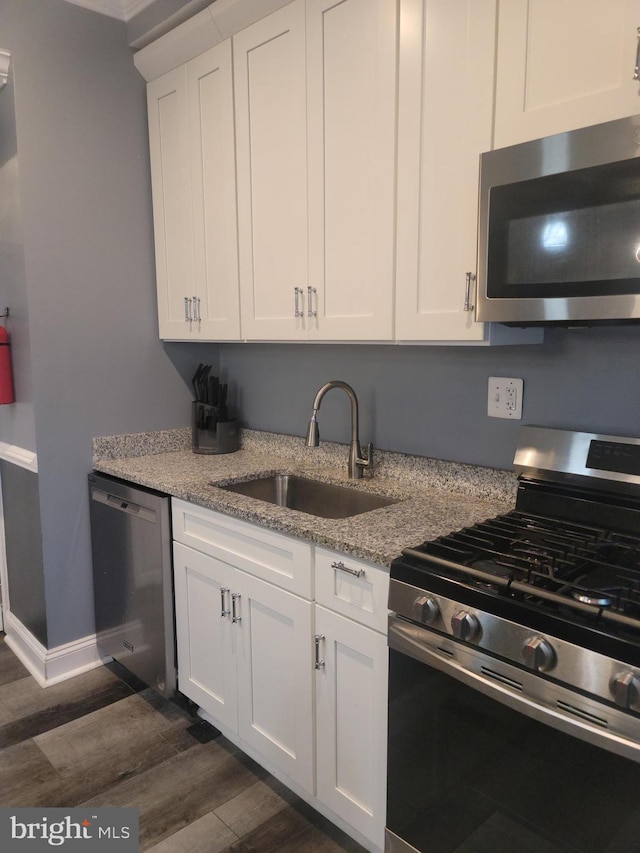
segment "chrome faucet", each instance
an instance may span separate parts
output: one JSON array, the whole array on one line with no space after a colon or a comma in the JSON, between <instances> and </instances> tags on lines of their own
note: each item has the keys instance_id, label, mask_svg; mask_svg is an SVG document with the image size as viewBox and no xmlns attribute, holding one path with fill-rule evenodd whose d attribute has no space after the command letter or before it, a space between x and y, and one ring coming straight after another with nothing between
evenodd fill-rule
<instances>
[{"instance_id":1,"label":"chrome faucet","mask_svg":"<svg viewBox=\"0 0 640 853\"><path fill-rule=\"evenodd\" d=\"M326 392L334 388L342 389L348 396L351 406L351 438L348 465L348 477L354 479L362 478L364 468L373 471L373 444L368 444L366 458L362 458L362 452L358 436L359 424L358 402L355 392L346 382L334 380L324 384L316 393L313 403L313 413L308 425L306 443L307 447L319 447L319 433L317 415L322 400Z\"/></svg>"}]
</instances>

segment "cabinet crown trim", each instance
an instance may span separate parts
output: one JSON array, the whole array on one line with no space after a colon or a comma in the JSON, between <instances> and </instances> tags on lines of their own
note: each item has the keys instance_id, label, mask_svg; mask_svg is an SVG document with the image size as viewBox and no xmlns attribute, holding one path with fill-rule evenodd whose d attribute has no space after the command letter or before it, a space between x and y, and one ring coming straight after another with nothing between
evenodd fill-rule
<instances>
[{"instance_id":1,"label":"cabinet crown trim","mask_svg":"<svg viewBox=\"0 0 640 853\"><path fill-rule=\"evenodd\" d=\"M216 0L215 2L142 49L134 55L134 65L147 82L156 79L166 72L187 62L242 30L259 19L288 4L292 0Z\"/></svg>"}]
</instances>

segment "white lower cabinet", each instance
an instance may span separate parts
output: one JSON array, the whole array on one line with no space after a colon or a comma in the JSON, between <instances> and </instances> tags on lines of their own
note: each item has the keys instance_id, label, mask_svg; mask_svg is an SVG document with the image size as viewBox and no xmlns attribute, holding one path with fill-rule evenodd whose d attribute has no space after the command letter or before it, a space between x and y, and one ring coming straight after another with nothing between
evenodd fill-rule
<instances>
[{"instance_id":1,"label":"white lower cabinet","mask_svg":"<svg viewBox=\"0 0 640 853\"><path fill-rule=\"evenodd\" d=\"M316 610L316 634L323 639L319 642L322 666L317 672L316 691L317 792L319 799L364 835L382 847L384 841L386 776L387 645L385 636L317 605Z\"/></svg>"},{"instance_id":2,"label":"white lower cabinet","mask_svg":"<svg viewBox=\"0 0 640 853\"><path fill-rule=\"evenodd\" d=\"M180 691L206 710L223 724L236 731L238 722L236 647L238 638L229 619L222 616L223 590L230 589L234 570L228 565L178 543L174 543L174 587L176 618L176 632Z\"/></svg>"},{"instance_id":3,"label":"white lower cabinet","mask_svg":"<svg viewBox=\"0 0 640 853\"><path fill-rule=\"evenodd\" d=\"M173 506L175 600L179 690L195 702L232 740L290 785L311 804L372 850L381 852L384 842L386 787L387 651L386 638L388 571L314 546L303 541L174 499Z\"/></svg>"},{"instance_id":4,"label":"white lower cabinet","mask_svg":"<svg viewBox=\"0 0 640 853\"><path fill-rule=\"evenodd\" d=\"M314 792L313 737L312 602L237 567L255 565L256 572L278 575L278 562L288 563L288 544L299 545L295 540L174 500L174 536L193 540L198 530L202 550L218 550L216 557L174 540L174 574L179 690L199 705L225 728L225 733L234 734L308 792ZM301 575L310 571L310 546L303 546L303 558L299 567ZM257 545L263 534L264 563L260 561ZM221 527L225 532L216 545L216 531ZM281 548L274 547L274 537L281 542Z\"/></svg>"},{"instance_id":5,"label":"white lower cabinet","mask_svg":"<svg viewBox=\"0 0 640 853\"><path fill-rule=\"evenodd\" d=\"M387 609L389 575L387 570L318 547L315 552L316 583L315 588L317 790L318 798L378 848L383 848L386 811L387 699L388 680Z\"/></svg>"},{"instance_id":6,"label":"white lower cabinet","mask_svg":"<svg viewBox=\"0 0 640 853\"><path fill-rule=\"evenodd\" d=\"M312 604L297 596L242 572L238 572L234 582L234 592L237 596L238 617L241 621L241 647L238 659L238 731L242 739L311 794L314 789L313 744L313 682L310 662L312 623Z\"/></svg>"}]
</instances>

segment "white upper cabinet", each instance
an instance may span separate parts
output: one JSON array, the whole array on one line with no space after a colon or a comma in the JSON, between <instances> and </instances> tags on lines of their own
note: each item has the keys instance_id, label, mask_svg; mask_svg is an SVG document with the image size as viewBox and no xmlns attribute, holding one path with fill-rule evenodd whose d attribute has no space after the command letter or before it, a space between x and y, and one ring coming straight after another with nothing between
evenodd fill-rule
<instances>
[{"instance_id":1,"label":"white upper cabinet","mask_svg":"<svg viewBox=\"0 0 640 853\"><path fill-rule=\"evenodd\" d=\"M240 277L243 338L275 340L388 340L392 338L395 134L396 41L397 0L297 0L234 36L238 170Z\"/></svg>"},{"instance_id":2,"label":"white upper cabinet","mask_svg":"<svg viewBox=\"0 0 640 853\"><path fill-rule=\"evenodd\" d=\"M227 40L186 64L149 83L147 88L156 258L156 269L160 337L166 339L195 339L216 340L239 339L239 316L236 217L235 158L233 112L231 42Z\"/></svg>"},{"instance_id":3,"label":"white upper cabinet","mask_svg":"<svg viewBox=\"0 0 640 853\"><path fill-rule=\"evenodd\" d=\"M238 211L240 258L240 284L243 336L250 339L294 339L307 334L302 314L308 279L307 190L305 52L305 0L295 1L234 36L234 51L238 181Z\"/></svg>"},{"instance_id":4,"label":"white upper cabinet","mask_svg":"<svg viewBox=\"0 0 640 853\"><path fill-rule=\"evenodd\" d=\"M167 73L147 86L151 175L152 185L159 329L161 338L184 338L189 331L187 298L192 298L195 284L194 268L191 188L187 98L187 72L184 66Z\"/></svg>"},{"instance_id":5,"label":"white upper cabinet","mask_svg":"<svg viewBox=\"0 0 640 853\"><path fill-rule=\"evenodd\" d=\"M309 287L307 309L310 338L337 340L391 340L393 335L396 83L398 3L394 0L307 0L307 56L309 191Z\"/></svg>"},{"instance_id":6,"label":"white upper cabinet","mask_svg":"<svg viewBox=\"0 0 640 853\"><path fill-rule=\"evenodd\" d=\"M636 0L312 0L272 1L258 20L201 54L204 42L223 32L224 8L217 3L140 52L136 64L149 73L189 58L148 84L149 117L160 336L170 340L381 341L469 344L540 342L543 332L474 322L479 154L496 146L637 111L640 103L634 81ZM253 20L263 7L234 4Z\"/></svg>"},{"instance_id":7,"label":"white upper cabinet","mask_svg":"<svg viewBox=\"0 0 640 853\"><path fill-rule=\"evenodd\" d=\"M396 316L396 339L407 342L459 343L476 345L539 342L544 334L539 330L515 330L502 326L474 322L474 309L477 256L478 192L480 154L491 148L493 124L493 98L495 53L496 0L402 0L398 126Z\"/></svg>"},{"instance_id":8,"label":"white upper cabinet","mask_svg":"<svg viewBox=\"0 0 640 853\"><path fill-rule=\"evenodd\" d=\"M196 321L198 336L208 340L238 339L240 335L238 281L235 152L231 42L227 40L187 64L187 78L193 207L195 275L198 298Z\"/></svg>"},{"instance_id":9,"label":"white upper cabinet","mask_svg":"<svg viewBox=\"0 0 640 853\"><path fill-rule=\"evenodd\" d=\"M640 112L639 82L633 79L637 49L637 32L640 25L640 5L637 0L503 0L499 3L495 134L494 147L498 148L516 143L635 114Z\"/></svg>"},{"instance_id":10,"label":"white upper cabinet","mask_svg":"<svg viewBox=\"0 0 640 853\"><path fill-rule=\"evenodd\" d=\"M465 309L467 276L475 274L477 243L477 205L479 154L491 147L496 3L492 0L405 0L402 6L399 96L397 217L396 338L407 341L484 341L485 327L474 322L472 279Z\"/></svg>"}]
</instances>

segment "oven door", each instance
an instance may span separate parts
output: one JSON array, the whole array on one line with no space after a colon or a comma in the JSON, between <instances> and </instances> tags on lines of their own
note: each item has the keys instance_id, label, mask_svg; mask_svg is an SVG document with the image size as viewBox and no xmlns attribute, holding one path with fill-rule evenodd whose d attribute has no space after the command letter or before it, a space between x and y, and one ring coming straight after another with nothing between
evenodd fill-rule
<instances>
[{"instance_id":1,"label":"oven door","mask_svg":"<svg viewBox=\"0 0 640 853\"><path fill-rule=\"evenodd\" d=\"M533 677L542 685L548 682L500 661L493 661L410 623L391 617L389 631L389 730L386 852L419 851L426 853L625 853L640 849L640 720L560 688L553 702L532 701L522 683ZM609 731L609 717L617 728L619 715L625 718L627 733L623 736ZM594 713L598 704L605 712ZM470 654L478 659L469 665Z\"/></svg>"}]
</instances>

